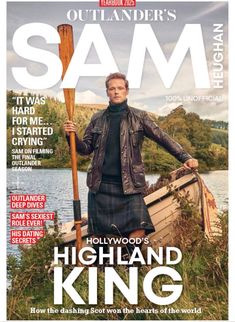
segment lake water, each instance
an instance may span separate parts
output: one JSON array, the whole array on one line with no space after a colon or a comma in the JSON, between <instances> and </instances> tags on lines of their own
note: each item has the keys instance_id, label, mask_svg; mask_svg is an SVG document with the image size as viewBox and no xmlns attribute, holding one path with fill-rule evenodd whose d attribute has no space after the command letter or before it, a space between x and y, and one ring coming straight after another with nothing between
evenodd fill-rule
<instances>
[{"instance_id":1,"label":"lake water","mask_svg":"<svg viewBox=\"0 0 235 322\"><path fill-rule=\"evenodd\" d=\"M72 201L73 199L71 169L41 169L33 170L30 172L15 172L9 169L7 170L7 191L8 227L9 225L9 218L10 214L9 203L9 197L10 193L23 194L46 194L47 200L45 207L42 211L58 211L58 217L60 222L64 222L73 220L73 210ZM217 205L220 210L228 209L228 171L225 170L221 171L214 171L201 175L210 190L213 194L216 200ZM87 194L88 190L86 186L86 172L79 172L79 189L82 213L87 213ZM155 183L159 176L155 174L153 175L146 175L146 180L150 183ZM8 244L8 248L9 252L17 252L17 246Z\"/></svg>"}]
</instances>

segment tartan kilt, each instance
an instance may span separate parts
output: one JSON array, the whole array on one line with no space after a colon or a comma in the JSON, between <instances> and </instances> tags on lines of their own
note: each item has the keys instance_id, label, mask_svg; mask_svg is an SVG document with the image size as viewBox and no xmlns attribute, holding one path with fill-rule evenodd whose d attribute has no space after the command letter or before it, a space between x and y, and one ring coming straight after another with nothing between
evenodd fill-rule
<instances>
[{"instance_id":1,"label":"tartan kilt","mask_svg":"<svg viewBox=\"0 0 235 322\"><path fill-rule=\"evenodd\" d=\"M145 204L141 193L129 195L124 195L122 185L101 182L99 191L95 193L89 191L88 196L88 233L91 234L100 235L109 234L121 236L127 235L135 230L141 229L145 230L146 235L155 231L155 230L150 218L147 207Z\"/></svg>"}]
</instances>

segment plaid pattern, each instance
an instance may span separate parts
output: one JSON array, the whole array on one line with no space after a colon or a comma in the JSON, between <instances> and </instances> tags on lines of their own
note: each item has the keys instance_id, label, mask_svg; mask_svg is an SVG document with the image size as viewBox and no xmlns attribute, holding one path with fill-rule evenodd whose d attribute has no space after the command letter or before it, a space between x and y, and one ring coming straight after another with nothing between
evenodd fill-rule
<instances>
[{"instance_id":1,"label":"plaid pattern","mask_svg":"<svg viewBox=\"0 0 235 322\"><path fill-rule=\"evenodd\" d=\"M88 233L100 235L107 234L112 234L122 236L139 229L145 229L146 234L149 234L155 231L154 227L151 221L148 211L141 194L139 193L131 195L124 195L123 192L122 185L106 183L102 182L99 190L96 194L89 191L88 196Z\"/></svg>"}]
</instances>

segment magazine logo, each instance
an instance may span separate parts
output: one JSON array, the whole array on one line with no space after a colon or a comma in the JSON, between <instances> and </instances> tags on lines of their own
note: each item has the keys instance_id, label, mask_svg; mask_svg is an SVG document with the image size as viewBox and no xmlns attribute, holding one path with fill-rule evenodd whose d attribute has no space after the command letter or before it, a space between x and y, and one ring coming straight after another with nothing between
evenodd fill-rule
<instances>
[{"instance_id":1,"label":"magazine logo","mask_svg":"<svg viewBox=\"0 0 235 322\"><path fill-rule=\"evenodd\" d=\"M170 88L174 81L188 51L190 53L195 83L196 88L211 88L207 62L202 31L201 24L186 24L183 29L170 58L166 58L157 37L150 24L136 24L134 30L127 71L127 77L129 81L130 88L140 88L146 54L147 50L153 62L153 65L160 76L165 88ZM16 66L12 67L12 73L16 81L24 87L31 89L43 89L51 87L60 81L62 73L62 64L59 57L52 52L40 49L32 46L28 43L28 39L33 36L40 36L44 38L48 44L60 44L60 37L56 29L47 24L39 23L31 23L19 27L14 34L12 43L15 52L23 58L47 65L47 71L44 75L37 76L30 74L26 67L20 67ZM105 76L112 72L119 71L118 67L109 44L101 27L100 24L86 24L83 30L61 84L60 88L75 88L78 81L81 76ZM91 46L94 46L100 61L98 64L88 64L86 62Z\"/></svg>"},{"instance_id":2,"label":"magazine logo","mask_svg":"<svg viewBox=\"0 0 235 322\"><path fill-rule=\"evenodd\" d=\"M135 7L136 5L136 0L99 0L99 6L102 7Z\"/></svg>"}]
</instances>

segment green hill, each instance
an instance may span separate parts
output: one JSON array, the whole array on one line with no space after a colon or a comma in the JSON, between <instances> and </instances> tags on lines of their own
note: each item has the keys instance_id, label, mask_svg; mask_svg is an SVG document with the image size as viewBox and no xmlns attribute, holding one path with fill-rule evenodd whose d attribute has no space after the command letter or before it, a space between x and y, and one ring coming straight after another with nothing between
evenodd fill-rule
<instances>
[{"instance_id":1,"label":"green hill","mask_svg":"<svg viewBox=\"0 0 235 322\"><path fill-rule=\"evenodd\" d=\"M211 129L212 133L212 142L216 144L218 144L228 149L228 130L222 129L217 129L213 128Z\"/></svg>"}]
</instances>

